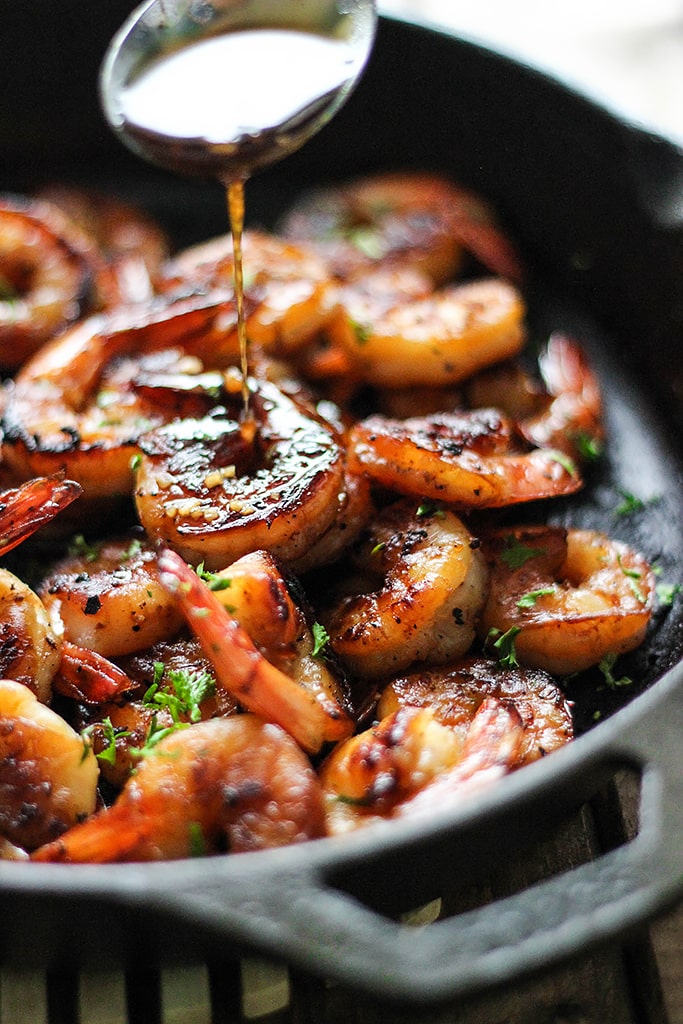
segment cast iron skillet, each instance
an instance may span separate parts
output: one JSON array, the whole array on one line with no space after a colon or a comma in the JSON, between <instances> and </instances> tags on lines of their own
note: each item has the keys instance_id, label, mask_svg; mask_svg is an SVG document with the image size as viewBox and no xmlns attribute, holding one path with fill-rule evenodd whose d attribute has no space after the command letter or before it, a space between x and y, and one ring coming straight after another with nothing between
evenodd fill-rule
<instances>
[{"instance_id":1,"label":"cast iron skillet","mask_svg":"<svg viewBox=\"0 0 683 1024\"><path fill-rule=\"evenodd\" d=\"M658 610L651 636L642 650L619 664L634 684L612 692L591 675L570 687L580 735L574 744L510 777L478 801L437 814L431 822L399 822L365 833L266 853L153 865L71 866L0 863L3 920L0 932L0 959L11 964L62 967L209 959L255 950L385 999L429 1005L513 980L634 928L683 895L683 773L680 762L683 727L683 632L679 597L672 608ZM669 144L622 122L537 72L439 31L384 17L368 73L343 113L299 154L248 187L251 220L269 226L296 192L313 183L378 169L433 168L481 191L495 203L528 260L532 335L541 340L551 328L576 333L587 346L607 391L609 451L580 498L553 506L553 521L596 526L639 547L661 566L663 581L680 582L683 551L681 436L683 285L683 154ZM45 179L66 178L109 187L147 203L184 244L225 230L223 199L209 187L178 182L145 167L122 151L99 120L93 81L107 38L131 3L101 5L87 53L73 53L84 37L67 23L90 6L78 0L55 5L45 1L45 12L59 8L53 43L27 71L16 59L5 95L2 186L24 190ZM415 931L395 922L398 913L432 899L458 879L463 883L542 835L625 764L643 774L638 838L587 864L501 901ZM14 55L31 27L15 10L2 44ZM641 498L644 507L626 519L616 514L625 491Z\"/></svg>"}]
</instances>

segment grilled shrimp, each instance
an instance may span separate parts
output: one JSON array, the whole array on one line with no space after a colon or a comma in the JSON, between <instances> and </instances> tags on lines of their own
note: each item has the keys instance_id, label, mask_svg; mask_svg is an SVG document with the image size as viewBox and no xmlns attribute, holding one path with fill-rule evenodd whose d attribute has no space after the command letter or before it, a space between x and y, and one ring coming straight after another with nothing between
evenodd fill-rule
<instances>
[{"instance_id":1,"label":"grilled shrimp","mask_svg":"<svg viewBox=\"0 0 683 1024\"><path fill-rule=\"evenodd\" d=\"M198 723L176 731L162 739L139 765L112 806L33 853L34 861L94 862L138 861L173 859L228 851L237 853L290 844L317 837L323 833L323 813L320 784L307 758L285 731L249 713Z\"/></svg>"},{"instance_id":2,"label":"grilled shrimp","mask_svg":"<svg viewBox=\"0 0 683 1024\"><path fill-rule=\"evenodd\" d=\"M498 662L482 657L468 656L441 668L427 669L394 679L382 692L377 707L377 717L381 719L403 707L430 708L437 721L454 729L464 736L483 700L491 698L512 703L519 714L524 730L519 753L520 763L527 764L566 744L573 738L573 725L570 705L551 676L539 669L503 668Z\"/></svg>"},{"instance_id":3,"label":"grilled shrimp","mask_svg":"<svg viewBox=\"0 0 683 1024\"><path fill-rule=\"evenodd\" d=\"M242 235L242 250L247 290L252 299L253 310L247 318L246 329L250 343L272 354L288 354L300 350L326 323L330 314L329 292L331 285L330 273L324 261L310 246L298 245L259 231L247 230ZM161 286L162 290L186 289L188 285L202 289L224 288L230 295L233 290L233 242L229 234L184 250L166 265Z\"/></svg>"},{"instance_id":4,"label":"grilled shrimp","mask_svg":"<svg viewBox=\"0 0 683 1024\"><path fill-rule=\"evenodd\" d=\"M326 827L328 834L341 834L391 818L428 812L434 813L496 781L518 765L523 728L514 705L487 697L480 705L464 735L438 721L430 708L402 707L369 729L338 745L322 765L320 774L326 809Z\"/></svg>"},{"instance_id":5,"label":"grilled shrimp","mask_svg":"<svg viewBox=\"0 0 683 1024\"><path fill-rule=\"evenodd\" d=\"M487 570L476 540L461 520L449 509L425 507L417 509L413 501L399 501L384 510L372 524L354 551L353 560L360 577L342 585L351 592L344 596L323 615L332 648L356 678L378 679L403 670L415 662L443 663L464 653L474 640L477 619L486 598Z\"/></svg>"},{"instance_id":6,"label":"grilled shrimp","mask_svg":"<svg viewBox=\"0 0 683 1024\"><path fill-rule=\"evenodd\" d=\"M0 492L0 555L6 554L38 530L49 523L81 495L82 489L75 481L65 480L60 477L37 477L16 488L11 488Z\"/></svg>"},{"instance_id":7,"label":"grilled shrimp","mask_svg":"<svg viewBox=\"0 0 683 1024\"><path fill-rule=\"evenodd\" d=\"M582 487L582 479L577 469L564 454L549 449L531 448L518 438L514 422L496 409L478 409L468 412L440 413L425 417L397 420L377 414L359 422L349 431L349 465L352 470L363 472L380 485L396 492L445 502L459 508L497 508L517 503L570 494Z\"/></svg>"},{"instance_id":8,"label":"grilled shrimp","mask_svg":"<svg viewBox=\"0 0 683 1024\"><path fill-rule=\"evenodd\" d=\"M290 659L282 663L296 675L290 675L265 658L246 631L219 598L177 554L166 549L159 556L160 579L176 597L190 627L198 638L213 666L218 683L244 707L279 725L291 734L306 752L315 753L327 742L333 742L351 734L354 725L339 688L330 673L315 665L313 639L305 634Z\"/></svg>"},{"instance_id":9,"label":"grilled shrimp","mask_svg":"<svg viewBox=\"0 0 683 1024\"><path fill-rule=\"evenodd\" d=\"M62 624L65 640L110 658L141 650L176 634L184 621L176 603L159 581L156 559L156 548L142 534L134 534L76 546L73 551L53 566L37 587L37 592L49 614Z\"/></svg>"},{"instance_id":10,"label":"grilled shrimp","mask_svg":"<svg viewBox=\"0 0 683 1024\"><path fill-rule=\"evenodd\" d=\"M202 390L204 366L229 366L237 352L235 304L204 294L173 302L164 299L89 317L46 345L20 369L9 391L3 417L3 460L16 481L61 472L80 483L87 498L129 497L134 483L130 465L140 433L187 412L188 403L197 416L197 404L202 398L204 411L215 405L215 397ZM168 360L189 379L184 391L155 388L149 385L158 371L153 362L145 368L154 355L168 373Z\"/></svg>"},{"instance_id":11,"label":"grilled shrimp","mask_svg":"<svg viewBox=\"0 0 683 1024\"><path fill-rule=\"evenodd\" d=\"M119 198L91 190L60 185L43 187L36 197L57 207L88 237L92 239L101 257L95 272L93 286L95 294L94 301L99 308L145 300L151 297L162 266L168 257L169 241L165 233L155 221L141 209Z\"/></svg>"},{"instance_id":12,"label":"grilled shrimp","mask_svg":"<svg viewBox=\"0 0 683 1024\"><path fill-rule=\"evenodd\" d=\"M352 370L364 381L380 387L392 388L458 383L485 367L512 357L520 351L525 342L524 303L517 288L503 279L482 279L445 287L423 298L401 301L374 318L362 310L347 289L340 311L332 321L328 330L333 341L348 357Z\"/></svg>"},{"instance_id":13,"label":"grilled shrimp","mask_svg":"<svg viewBox=\"0 0 683 1024\"><path fill-rule=\"evenodd\" d=\"M589 453L598 453L601 449L605 434L602 418L602 399L600 385L580 345L574 339L554 332L538 358L541 381L537 382L513 362L486 371L468 383L467 393L470 403L475 406L495 406L502 409L516 420L521 434L534 446L562 451L578 463Z\"/></svg>"},{"instance_id":14,"label":"grilled shrimp","mask_svg":"<svg viewBox=\"0 0 683 1024\"><path fill-rule=\"evenodd\" d=\"M27 687L19 682L3 679L0 683L0 816L0 833L19 847L32 850L52 840L95 810L98 771L96 759L88 744L56 713L39 702Z\"/></svg>"},{"instance_id":15,"label":"grilled shrimp","mask_svg":"<svg viewBox=\"0 0 683 1024\"><path fill-rule=\"evenodd\" d=\"M344 490L344 453L340 437L331 425L266 381L252 381L250 404L255 431L246 430L241 418L241 395L225 393L223 406L201 419L176 421L139 438L141 454L136 469L135 502L140 520L150 536L165 543L194 563L203 562L208 569L219 569L249 551L266 548L285 562L301 557L335 522L339 494Z\"/></svg>"},{"instance_id":16,"label":"grilled shrimp","mask_svg":"<svg viewBox=\"0 0 683 1024\"><path fill-rule=\"evenodd\" d=\"M643 641L652 616L655 592L655 577L646 559L623 543L596 531L547 526L531 526L498 531L485 538L484 548L491 571L490 587L479 625L480 636L485 639L493 629L497 634L514 630L514 647L520 664L540 668L556 675L569 675L597 664L608 655L618 655L634 649Z\"/></svg>"},{"instance_id":17,"label":"grilled shrimp","mask_svg":"<svg viewBox=\"0 0 683 1024\"><path fill-rule=\"evenodd\" d=\"M87 310L93 265L92 254L86 242L57 208L45 202L6 195L0 197L0 366L7 370L15 370L43 344L73 323Z\"/></svg>"},{"instance_id":18,"label":"grilled shrimp","mask_svg":"<svg viewBox=\"0 0 683 1024\"><path fill-rule=\"evenodd\" d=\"M58 624L51 620L42 602L30 587L6 569L0 567L0 677L10 678L26 686L46 705L52 699L52 681L60 661L61 631Z\"/></svg>"},{"instance_id":19,"label":"grilled shrimp","mask_svg":"<svg viewBox=\"0 0 683 1024\"><path fill-rule=\"evenodd\" d=\"M425 273L438 285L451 278L461 269L464 248L494 273L517 280L521 277L521 265L513 246L498 227L492 210L481 198L438 175L425 172L374 175L304 195L291 209L282 222L281 231L289 239L315 242L338 278L346 280L364 275L380 263L384 266L407 266Z\"/></svg>"}]
</instances>

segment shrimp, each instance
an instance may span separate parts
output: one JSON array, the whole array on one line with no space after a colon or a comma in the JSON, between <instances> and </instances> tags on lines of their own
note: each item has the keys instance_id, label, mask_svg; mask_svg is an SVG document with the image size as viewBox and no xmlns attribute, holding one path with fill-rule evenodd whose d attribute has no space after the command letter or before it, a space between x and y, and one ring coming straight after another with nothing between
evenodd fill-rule
<instances>
[{"instance_id":1,"label":"shrimp","mask_svg":"<svg viewBox=\"0 0 683 1024\"><path fill-rule=\"evenodd\" d=\"M385 717L369 729L338 745L323 763L320 773L326 811L327 834L336 835L390 819L440 809L497 780L517 765L522 729L515 707L488 697L481 703L464 738L458 731L438 722L430 708L403 707Z\"/></svg>"},{"instance_id":2,"label":"shrimp","mask_svg":"<svg viewBox=\"0 0 683 1024\"><path fill-rule=\"evenodd\" d=\"M158 556L162 582L177 598L191 628L200 641L214 668L217 680L243 707L279 725L291 734L307 753L317 753L326 742L333 742L349 735L353 730L353 720L336 691L330 692L329 677L312 670L313 655L296 661L299 676L295 679L274 665L262 655L246 631L228 611L219 598L175 552L166 549Z\"/></svg>"},{"instance_id":3,"label":"shrimp","mask_svg":"<svg viewBox=\"0 0 683 1024\"><path fill-rule=\"evenodd\" d=\"M253 310L247 318L246 331L251 344L270 354L285 355L300 351L325 325L330 315L330 300L331 276L324 261L310 246L294 244L261 231L247 230L242 237L242 252L248 291L253 297ZM229 295L233 293L234 262L232 236L225 235L182 251L166 264L160 288L165 291L185 288L189 285L203 289L224 288Z\"/></svg>"},{"instance_id":4,"label":"shrimp","mask_svg":"<svg viewBox=\"0 0 683 1024\"><path fill-rule=\"evenodd\" d=\"M301 557L332 526L338 511L338 496L344 489L345 458L340 436L332 425L267 381L251 381L250 406L255 432L246 431L241 423L241 394L226 394L223 406L200 420L184 419L147 433L138 440L141 454L136 467L135 502L139 518L149 536L167 544L191 562L203 562L207 569L219 569L251 550L266 549L285 562Z\"/></svg>"},{"instance_id":5,"label":"shrimp","mask_svg":"<svg viewBox=\"0 0 683 1024\"><path fill-rule=\"evenodd\" d=\"M174 600L159 581L155 546L137 531L128 535L76 546L73 551L53 565L37 586L37 592L49 614L61 623L65 639L71 643L110 658L141 650L178 632L184 620Z\"/></svg>"},{"instance_id":6,"label":"shrimp","mask_svg":"<svg viewBox=\"0 0 683 1024\"><path fill-rule=\"evenodd\" d=\"M623 543L597 531L547 526L530 526L494 532L484 539L484 548L491 571L490 589L478 626L480 636L486 640L492 630L499 634L514 630L514 649L519 663L562 676L582 671L598 663L608 655L619 655L634 649L642 643L652 616L655 596L655 576L646 559Z\"/></svg>"},{"instance_id":7,"label":"shrimp","mask_svg":"<svg viewBox=\"0 0 683 1024\"><path fill-rule=\"evenodd\" d=\"M12 843L29 851L51 841L94 811L96 806L98 771L96 759L88 744L56 713L39 702L26 686L13 680L1 679L0 684L0 818L0 833Z\"/></svg>"},{"instance_id":8,"label":"shrimp","mask_svg":"<svg viewBox=\"0 0 683 1024\"><path fill-rule=\"evenodd\" d=\"M515 418L520 432L531 445L560 450L579 464L583 459L601 451L605 435L602 419L602 398L599 382L579 344L573 339L559 333L553 333L539 357L539 367L542 383L541 387L517 366L510 364L487 371L468 384L468 397L473 406L495 405Z\"/></svg>"},{"instance_id":9,"label":"shrimp","mask_svg":"<svg viewBox=\"0 0 683 1024\"><path fill-rule=\"evenodd\" d=\"M47 341L78 320L88 308L93 262L93 254L84 240L57 208L48 203L17 196L0 195L0 365L7 370L15 370Z\"/></svg>"},{"instance_id":10,"label":"shrimp","mask_svg":"<svg viewBox=\"0 0 683 1024\"><path fill-rule=\"evenodd\" d=\"M20 487L8 489L0 493L0 556L8 553L38 530L50 522L81 495L82 489L78 483L58 477L38 477L28 481Z\"/></svg>"},{"instance_id":11,"label":"shrimp","mask_svg":"<svg viewBox=\"0 0 683 1024\"><path fill-rule=\"evenodd\" d=\"M60 662L62 634L58 624L52 621L40 599L29 586L8 570L0 567L0 677L10 678L22 684L34 693L42 703L49 703L52 696L52 680Z\"/></svg>"},{"instance_id":12,"label":"shrimp","mask_svg":"<svg viewBox=\"0 0 683 1024\"><path fill-rule=\"evenodd\" d=\"M521 294L515 286L504 280L492 278L465 282L446 287L425 297L402 301L375 316L355 303L353 294L346 293L346 305L342 304L343 315L336 315L328 329L333 341L347 356L354 372L365 382L384 388L431 385L438 386L460 382L486 366L510 358L521 350L525 341L524 315L525 309Z\"/></svg>"},{"instance_id":13,"label":"shrimp","mask_svg":"<svg viewBox=\"0 0 683 1024\"><path fill-rule=\"evenodd\" d=\"M513 703L519 714L524 730L519 756L522 764L530 763L573 740L573 726L571 706L550 675L540 669L503 668L498 662L482 657L468 656L442 668L426 669L395 679L382 691L377 706L377 716L381 719L403 707L429 707L437 721L458 731L464 736L477 710L485 699L491 698Z\"/></svg>"},{"instance_id":14,"label":"shrimp","mask_svg":"<svg viewBox=\"0 0 683 1024\"><path fill-rule=\"evenodd\" d=\"M19 370L9 391L3 418L4 437L2 453L6 467L16 481L61 472L80 483L88 500L130 496L133 486L131 460L137 450L137 440L142 432L184 413L190 399L195 416L202 376L189 396L174 391L175 407L169 407L168 391L163 392L165 401L159 402L159 391L141 387L138 379L141 361L161 352L190 377L199 375L206 363L212 368L229 366L237 351L235 306L212 295L197 295L173 302L166 299L88 317L45 346ZM217 401L213 393L203 393L203 410L208 411Z\"/></svg>"},{"instance_id":15,"label":"shrimp","mask_svg":"<svg viewBox=\"0 0 683 1024\"><path fill-rule=\"evenodd\" d=\"M495 273L517 280L522 276L520 260L512 244L498 227L492 209L482 198L436 174L422 173L375 174L330 188L314 190L297 201L282 221L280 230L287 238L315 242L337 276L344 280L363 275L380 263L385 266L407 266L425 272L437 285L454 277L462 267L464 248Z\"/></svg>"},{"instance_id":16,"label":"shrimp","mask_svg":"<svg viewBox=\"0 0 683 1024\"><path fill-rule=\"evenodd\" d=\"M376 414L358 422L349 432L349 465L352 470L365 473L379 485L399 493L441 501L462 509L498 508L518 503L571 494L580 489L583 482L578 469L564 454L550 449L531 448L518 437L514 422L496 409L478 409L467 412L442 413L399 420Z\"/></svg>"},{"instance_id":17,"label":"shrimp","mask_svg":"<svg viewBox=\"0 0 683 1024\"><path fill-rule=\"evenodd\" d=\"M169 254L169 240L161 227L141 209L119 198L91 190L60 185L41 188L36 197L59 208L94 244L101 255L100 264L96 269L93 285L97 308L105 308L124 303L145 301L152 296L155 283Z\"/></svg>"},{"instance_id":18,"label":"shrimp","mask_svg":"<svg viewBox=\"0 0 683 1024\"><path fill-rule=\"evenodd\" d=\"M228 851L237 853L287 845L323 835L323 811L320 784L307 758L284 730L249 713L225 719L214 719L177 730L162 739L138 766L113 805L32 853L33 861L92 862L142 861L180 858Z\"/></svg>"},{"instance_id":19,"label":"shrimp","mask_svg":"<svg viewBox=\"0 0 683 1024\"><path fill-rule=\"evenodd\" d=\"M486 598L487 571L478 543L455 513L444 508L416 507L414 502L408 500L394 503L380 514L354 551L354 562L365 578L359 581L360 593L350 581L351 594L343 597L322 616L330 638L331 647L355 677L365 679L377 679L402 670L415 662L443 663L464 653L474 640L477 619Z\"/></svg>"}]
</instances>

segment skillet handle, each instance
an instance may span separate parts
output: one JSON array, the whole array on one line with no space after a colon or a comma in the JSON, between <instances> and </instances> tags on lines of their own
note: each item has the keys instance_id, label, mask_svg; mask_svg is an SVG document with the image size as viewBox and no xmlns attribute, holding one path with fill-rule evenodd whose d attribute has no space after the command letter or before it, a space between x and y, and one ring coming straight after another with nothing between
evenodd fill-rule
<instances>
[{"instance_id":1,"label":"skillet handle","mask_svg":"<svg viewBox=\"0 0 683 1024\"><path fill-rule=\"evenodd\" d=\"M313 865L259 894L257 884L243 889L242 913L247 909L247 939L262 949L315 974L344 983L373 996L399 1003L430 1005L483 991L551 966L624 933L671 904L683 892L683 773L680 762L683 727L683 687L679 686L667 699L633 722L631 729L622 729L607 750L608 763L631 763L642 768L640 832L635 839L595 860L497 902L418 929L391 921L329 885L320 866ZM216 903L211 900L206 910L216 915ZM602 759L605 746L596 746Z\"/></svg>"}]
</instances>

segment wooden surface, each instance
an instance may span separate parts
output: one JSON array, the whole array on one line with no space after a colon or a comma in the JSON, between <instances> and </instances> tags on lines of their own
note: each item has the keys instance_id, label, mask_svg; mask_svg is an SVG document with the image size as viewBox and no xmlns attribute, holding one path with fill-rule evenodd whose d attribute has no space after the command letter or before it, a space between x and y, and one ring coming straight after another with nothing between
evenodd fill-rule
<instances>
[{"instance_id":1,"label":"wooden surface","mask_svg":"<svg viewBox=\"0 0 683 1024\"><path fill-rule=\"evenodd\" d=\"M339 987L296 976L279 967L257 961L208 968L195 968L141 972L128 977L108 971L79 977L46 977L37 972L0 971L0 1024L236 1024L248 1020L271 1024L683 1024L683 905L637 935L528 982L478 998L466 1005L451 1006L430 1012L398 1012L371 1005ZM626 841L637 829L638 783L625 774L527 856L515 858L484 884L444 898L424 911L448 916L474 905L500 897L594 857L602 851Z\"/></svg>"}]
</instances>

